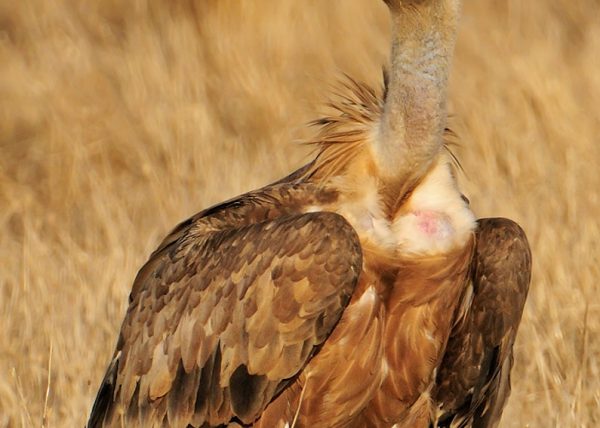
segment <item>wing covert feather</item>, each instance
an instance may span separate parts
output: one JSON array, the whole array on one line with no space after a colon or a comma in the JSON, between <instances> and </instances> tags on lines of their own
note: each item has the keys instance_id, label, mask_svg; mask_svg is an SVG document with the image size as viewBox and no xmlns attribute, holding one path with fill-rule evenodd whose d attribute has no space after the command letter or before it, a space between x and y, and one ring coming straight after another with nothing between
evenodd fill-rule
<instances>
[{"instance_id":1,"label":"wing covert feather","mask_svg":"<svg viewBox=\"0 0 600 428\"><path fill-rule=\"evenodd\" d=\"M93 408L91 421L96 419L98 426L117 424L123 412L128 415L127 425L214 426L236 420L246 423L254 421L269 403L304 366L333 329L349 300L361 272L362 256L357 234L342 216L332 213L321 212L285 216L239 227L212 230L205 225L190 223L181 231L175 229L176 239L168 238L139 273L134 284L129 308L122 326L115 356L103 384L108 386L101 401L104 405L102 409Z\"/></svg>"},{"instance_id":2,"label":"wing covert feather","mask_svg":"<svg viewBox=\"0 0 600 428\"><path fill-rule=\"evenodd\" d=\"M476 250L471 269L471 287L464 299L472 300L461 315L449 339L443 361L437 376L437 386L434 395L438 403L442 403L439 426L458 427L493 427L499 422L502 410L510 392L510 372L513 362L512 349L528 292L531 275L531 254L525 233L516 222L501 218L479 219L476 234Z\"/></svg>"}]
</instances>

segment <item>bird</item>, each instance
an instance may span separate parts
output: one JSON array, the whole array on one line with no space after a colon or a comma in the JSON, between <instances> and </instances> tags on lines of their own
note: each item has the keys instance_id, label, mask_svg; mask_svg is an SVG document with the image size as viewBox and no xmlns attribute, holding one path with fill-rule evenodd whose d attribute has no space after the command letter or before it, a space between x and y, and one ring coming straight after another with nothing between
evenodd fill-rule
<instances>
[{"instance_id":1,"label":"bird","mask_svg":"<svg viewBox=\"0 0 600 428\"><path fill-rule=\"evenodd\" d=\"M477 219L456 181L457 168L447 144L447 87L461 7L460 0L386 0L392 25L391 57L382 92L349 78L343 83L344 93L332 105L336 111L314 122L320 128L313 140L317 153L312 161L279 181L210 207L176 226L155 250L135 278L114 353L98 391L86 426L170 427L497 427L509 394L514 344L531 280L531 253L525 232L516 222L503 218Z\"/></svg>"}]
</instances>

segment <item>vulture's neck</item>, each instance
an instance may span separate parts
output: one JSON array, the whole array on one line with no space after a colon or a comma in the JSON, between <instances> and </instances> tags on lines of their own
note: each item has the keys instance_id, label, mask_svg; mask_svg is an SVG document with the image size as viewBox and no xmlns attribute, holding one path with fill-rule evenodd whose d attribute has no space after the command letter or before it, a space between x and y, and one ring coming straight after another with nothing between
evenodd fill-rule
<instances>
[{"instance_id":1,"label":"vulture's neck","mask_svg":"<svg viewBox=\"0 0 600 428\"><path fill-rule=\"evenodd\" d=\"M429 0L406 2L396 0L395 5L390 7L392 22L392 32L391 67L383 113L374 141L374 156L382 180L394 187L402 187L405 191L417 182L428 169L442 146L442 137L446 124L446 98L448 77L455 41L455 35L460 5L457 0Z\"/></svg>"}]
</instances>

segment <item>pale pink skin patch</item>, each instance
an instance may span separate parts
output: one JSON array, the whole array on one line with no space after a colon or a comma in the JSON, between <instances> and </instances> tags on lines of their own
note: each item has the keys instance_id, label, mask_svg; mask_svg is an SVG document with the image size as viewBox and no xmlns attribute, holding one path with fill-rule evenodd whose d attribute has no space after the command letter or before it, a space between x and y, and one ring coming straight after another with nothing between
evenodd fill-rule
<instances>
[{"instance_id":1,"label":"pale pink skin patch","mask_svg":"<svg viewBox=\"0 0 600 428\"><path fill-rule=\"evenodd\" d=\"M447 237L452 234L453 230L450 220L446 214L434 211L418 210L411 213L417 217L417 225L421 232L429 236L441 238Z\"/></svg>"}]
</instances>

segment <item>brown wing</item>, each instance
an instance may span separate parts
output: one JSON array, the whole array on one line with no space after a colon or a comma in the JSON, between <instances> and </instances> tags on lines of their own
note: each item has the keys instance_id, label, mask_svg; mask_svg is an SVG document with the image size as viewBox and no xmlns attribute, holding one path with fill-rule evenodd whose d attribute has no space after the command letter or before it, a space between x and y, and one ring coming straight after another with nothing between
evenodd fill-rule
<instances>
[{"instance_id":1,"label":"brown wing","mask_svg":"<svg viewBox=\"0 0 600 428\"><path fill-rule=\"evenodd\" d=\"M263 206L261 215L249 209L248 197L211 209L176 228L137 275L130 299L130 305L123 323L116 351L96 399L89 422L90 427L119 425L132 426L217 426L235 420L248 423L256 419L273 398L296 376L333 329L349 300L361 270L362 257L358 237L351 227L341 216L331 213L294 214L271 218L277 210ZM248 220L268 219L245 225Z\"/></svg>"},{"instance_id":2,"label":"brown wing","mask_svg":"<svg viewBox=\"0 0 600 428\"><path fill-rule=\"evenodd\" d=\"M510 372L513 362L512 349L528 291L531 274L531 254L525 234L519 226L510 220L500 218L480 219L476 235L476 251L472 266L472 284L464 297L463 312L449 339L445 355L437 376L437 388L434 392L434 396L440 407L439 426L466 427L485 427L496 426L499 421L504 404L510 392Z\"/></svg>"}]
</instances>

